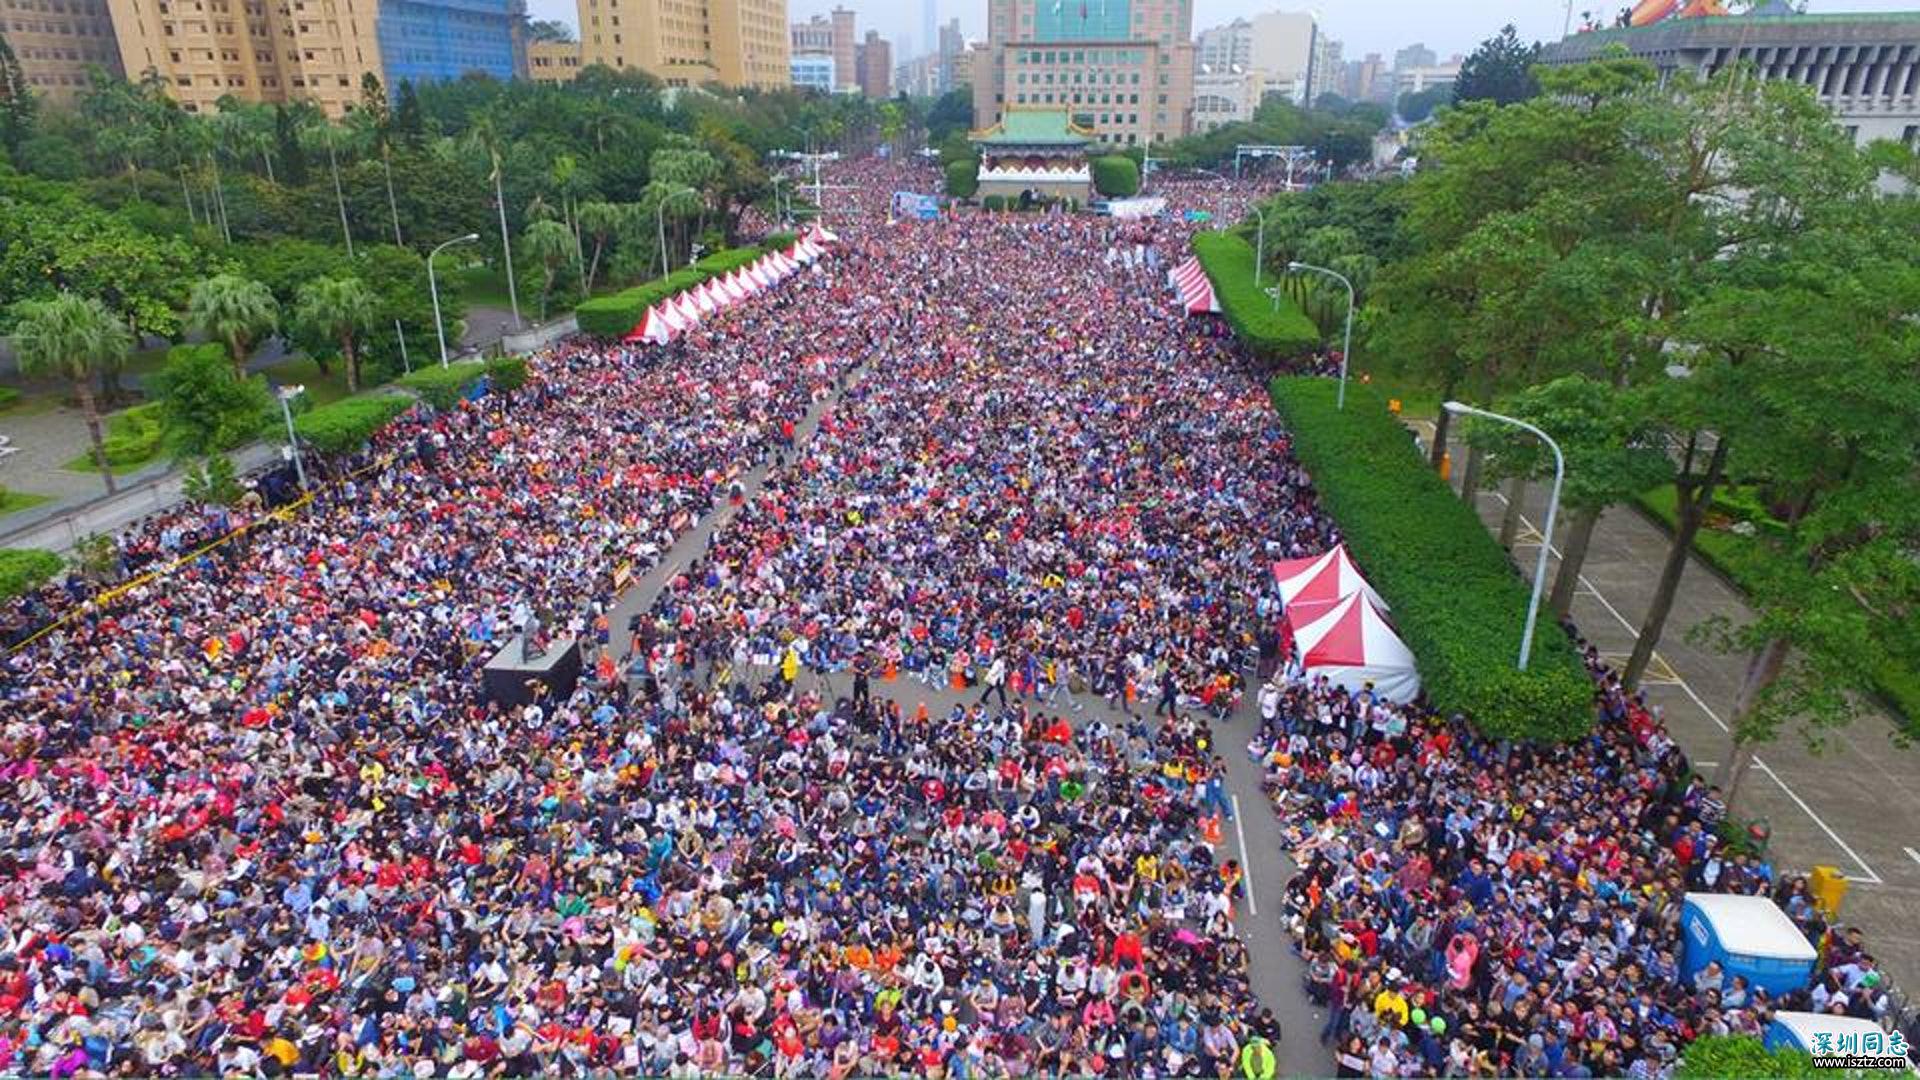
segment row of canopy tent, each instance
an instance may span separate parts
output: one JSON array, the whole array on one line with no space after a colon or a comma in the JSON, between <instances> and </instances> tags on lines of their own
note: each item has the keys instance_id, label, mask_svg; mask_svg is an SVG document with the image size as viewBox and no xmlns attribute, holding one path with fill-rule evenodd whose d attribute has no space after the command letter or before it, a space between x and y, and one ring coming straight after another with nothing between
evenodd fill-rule
<instances>
[{"instance_id":1,"label":"row of canopy tent","mask_svg":"<svg viewBox=\"0 0 1920 1080\"><path fill-rule=\"evenodd\" d=\"M827 254L827 245L838 241L838 237L823 227L817 227L783 250L775 249L754 262L667 298L649 308L625 341L664 344L690 329L704 318L770 288Z\"/></svg>"},{"instance_id":2,"label":"row of canopy tent","mask_svg":"<svg viewBox=\"0 0 1920 1080\"><path fill-rule=\"evenodd\" d=\"M1169 272L1169 280L1189 315L1219 313L1221 309L1214 290L1197 257L1191 257Z\"/></svg>"},{"instance_id":3,"label":"row of canopy tent","mask_svg":"<svg viewBox=\"0 0 1920 1080\"><path fill-rule=\"evenodd\" d=\"M1308 676L1325 675L1332 682L1356 693L1371 685L1375 696L1396 702L1405 702L1417 697L1421 688L1413 654L1386 620L1387 603L1359 572L1342 544L1319 556L1276 562L1273 568L1295 650Z\"/></svg>"}]
</instances>

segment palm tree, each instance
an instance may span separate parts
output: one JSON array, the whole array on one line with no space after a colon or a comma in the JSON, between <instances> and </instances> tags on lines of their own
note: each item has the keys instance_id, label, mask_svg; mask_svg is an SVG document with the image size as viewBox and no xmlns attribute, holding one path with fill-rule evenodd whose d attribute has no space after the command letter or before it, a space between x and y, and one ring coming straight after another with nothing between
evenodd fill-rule
<instances>
[{"instance_id":1,"label":"palm tree","mask_svg":"<svg viewBox=\"0 0 1920 1080\"><path fill-rule=\"evenodd\" d=\"M346 366L349 393L359 392L359 360L356 350L357 336L372 327L376 302L373 293L357 277L321 278L301 286L296 295L294 321L315 336L331 338L339 342Z\"/></svg>"},{"instance_id":2,"label":"palm tree","mask_svg":"<svg viewBox=\"0 0 1920 1080\"><path fill-rule=\"evenodd\" d=\"M503 245L503 261L511 308L516 329L523 325L519 310L510 239L507 223L503 185L502 145L503 138L492 112L482 112L475 119L467 133L463 149L485 156L490 164L489 178L495 189L495 203Z\"/></svg>"},{"instance_id":3,"label":"palm tree","mask_svg":"<svg viewBox=\"0 0 1920 1080\"><path fill-rule=\"evenodd\" d=\"M582 281L582 299L590 297L597 275L597 271L607 240L621 230L623 223L633 214L630 204L619 204L601 201L581 203L578 212L579 225L594 238L592 254Z\"/></svg>"},{"instance_id":4,"label":"palm tree","mask_svg":"<svg viewBox=\"0 0 1920 1080\"><path fill-rule=\"evenodd\" d=\"M575 256L573 235L565 224L554 220L538 220L529 225L523 236L524 247L541 261L545 275L540 300L540 316L542 323L546 320L548 300L559 268Z\"/></svg>"},{"instance_id":5,"label":"palm tree","mask_svg":"<svg viewBox=\"0 0 1920 1080\"><path fill-rule=\"evenodd\" d=\"M244 379L246 364L253 345L273 333L278 326L278 306L268 286L233 273L224 273L202 280L192 289L187 320L190 328L226 344L236 375Z\"/></svg>"},{"instance_id":6,"label":"palm tree","mask_svg":"<svg viewBox=\"0 0 1920 1080\"><path fill-rule=\"evenodd\" d=\"M298 139L304 149L324 151L328 159L345 246L349 259L354 256L353 241L339 171L338 153L350 144L352 138L348 132L335 126L322 115L317 115L313 122L299 130Z\"/></svg>"},{"instance_id":7,"label":"palm tree","mask_svg":"<svg viewBox=\"0 0 1920 1080\"><path fill-rule=\"evenodd\" d=\"M93 388L93 377L103 368L124 362L133 350L133 337L125 323L100 300L63 291L49 300L23 301L15 307L16 323L12 337L13 347L23 375L64 378L72 384L84 415L95 458L109 494L116 492L115 480L105 453L101 419Z\"/></svg>"}]
</instances>

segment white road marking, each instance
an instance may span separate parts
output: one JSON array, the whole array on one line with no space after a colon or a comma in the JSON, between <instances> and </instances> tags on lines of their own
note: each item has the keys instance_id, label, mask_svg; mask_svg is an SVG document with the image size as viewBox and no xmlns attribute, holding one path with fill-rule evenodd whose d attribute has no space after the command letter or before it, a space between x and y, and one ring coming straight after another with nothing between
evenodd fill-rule
<instances>
[{"instance_id":1,"label":"white road marking","mask_svg":"<svg viewBox=\"0 0 1920 1080\"><path fill-rule=\"evenodd\" d=\"M1920 852L1916 852L1915 848L1909 847L1903 847L1903 851L1912 859L1917 863L1920 863Z\"/></svg>"},{"instance_id":2,"label":"white road marking","mask_svg":"<svg viewBox=\"0 0 1920 1080\"><path fill-rule=\"evenodd\" d=\"M1241 852L1241 862L1243 869L1243 882L1250 913L1257 918L1258 913L1253 873L1253 865L1249 857L1242 826L1242 816L1237 794L1231 794L1230 799L1233 805L1235 830L1239 848Z\"/></svg>"},{"instance_id":3,"label":"white road marking","mask_svg":"<svg viewBox=\"0 0 1920 1080\"><path fill-rule=\"evenodd\" d=\"M1753 760L1754 767L1774 781L1780 788L1864 873L1864 877L1849 876L1849 880L1859 883L1876 885L1884 884L1884 879L1856 852L1769 766L1756 755ZM1578 582L1630 633L1637 637L1638 628L1624 617L1612 603L1582 573ZM1731 730L1715 711L1707 705L1684 678L1680 677L1676 669L1673 684L1677 686L1725 733ZM1505 504L1507 500L1504 492L1486 491L1479 494L1490 494ZM1559 550L1549 542L1547 549L1559 558Z\"/></svg>"}]
</instances>

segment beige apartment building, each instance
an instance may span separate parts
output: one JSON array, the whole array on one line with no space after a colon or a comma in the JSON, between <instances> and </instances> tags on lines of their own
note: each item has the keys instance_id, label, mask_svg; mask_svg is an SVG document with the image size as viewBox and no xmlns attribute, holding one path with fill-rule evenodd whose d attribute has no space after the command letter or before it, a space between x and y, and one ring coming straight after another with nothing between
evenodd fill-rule
<instances>
[{"instance_id":1,"label":"beige apartment building","mask_svg":"<svg viewBox=\"0 0 1920 1080\"><path fill-rule=\"evenodd\" d=\"M1092 130L1095 143L1108 147L1153 145L1191 132L1195 58L1190 0L988 0L988 40L973 53L974 127L983 130L1003 121L1008 112L1019 108L1065 109L1073 126Z\"/></svg>"},{"instance_id":2,"label":"beige apartment building","mask_svg":"<svg viewBox=\"0 0 1920 1080\"><path fill-rule=\"evenodd\" d=\"M716 82L730 86L777 88L790 84L790 34L785 0L578 0L582 65L604 64L617 70L637 68L654 75L670 86L684 87Z\"/></svg>"},{"instance_id":3,"label":"beige apartment building","mask_svg":"<svg viewBox=\"0 0 1920 1080\"><path fill-rule=\"evenodd\" d=\"M88 69L96 66L115 76L123 73L107 0L0 0L0 33L13 49L26 81L36 96L53 104L70 104L88 84Z\"/></svg>"},{"instance_id":4,"label":"beige apartment building","mask_svg":"<svg viewBox=\"0 0 1920 1080\"><path fill-rule=\"evenodd\" d=\"M548 83L570 83L579 73L582 67L582 48L579 42L529 41L526 47L528 77L535 82Z\"/></svg>"},{"instance_id":5,"label":"beige apartment building","mask_svg":"<svg viewBox=\"0 0 1920 1080\"><path fill-rule=\"evenodd\" d=\"M311 100L337 118L359 102L363 74L381 75L381 54L376 31L377 0L108 0L124 71L136 80L151 70L167 81L170 96L190 112L212 112L218 99L229 94L247 100L273 102Z\"/></svg>"}]
</instances>

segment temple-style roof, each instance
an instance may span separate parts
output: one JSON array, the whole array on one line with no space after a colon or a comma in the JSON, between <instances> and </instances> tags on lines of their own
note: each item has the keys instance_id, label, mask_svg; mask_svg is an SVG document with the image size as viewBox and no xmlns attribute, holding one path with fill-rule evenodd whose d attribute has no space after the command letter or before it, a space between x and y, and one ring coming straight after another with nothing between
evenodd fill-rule
<instances>
[{"instance_id":1,"label":"temple-style roof","mask_svg":"<svg viewBox=\"0 0 1920 1080\"><path fill-rule=\"evenodd\" d=\"M1093 140L1093 130L1073 124L1066 110L1055 110L1011 108L1005 111L1002 121L983 130L971 133L970 142L989 146L1039 146L1084 147Z\"/></svg>"}]
</instances>

